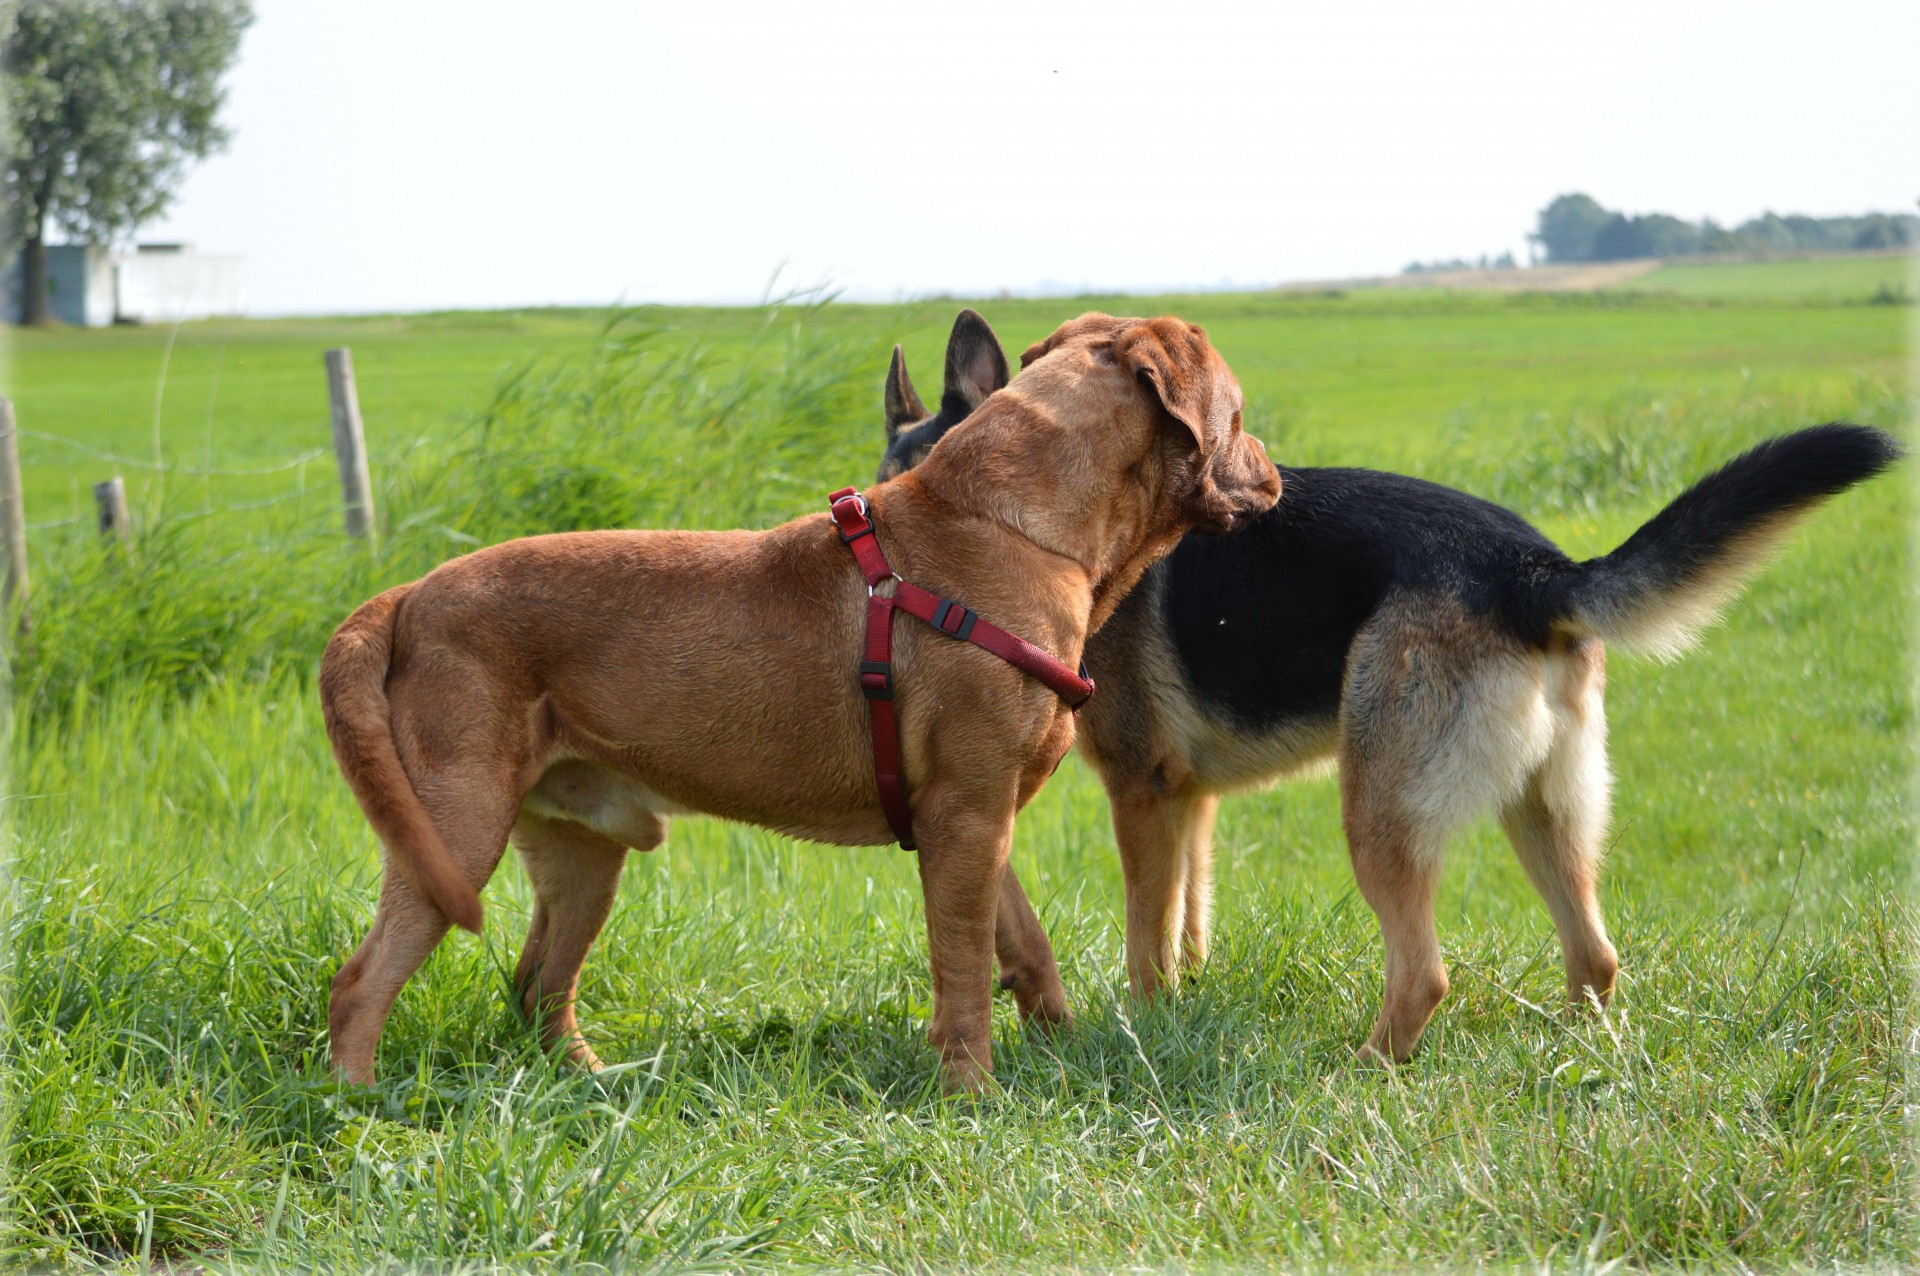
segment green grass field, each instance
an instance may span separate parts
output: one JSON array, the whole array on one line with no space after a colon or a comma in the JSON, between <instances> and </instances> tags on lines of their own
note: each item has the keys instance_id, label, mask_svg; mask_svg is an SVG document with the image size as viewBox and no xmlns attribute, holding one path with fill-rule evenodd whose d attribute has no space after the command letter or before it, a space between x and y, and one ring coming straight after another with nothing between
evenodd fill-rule
<instances>
[{"instance_id":1,"label":"green grass field","mask_svg":"<svg viewBox=\"0 0 1920 1276\"><path fill-rule=\"evenodd\" d=\"M1912 299L1916 293L1916 258L1911 255L1829 257L1765 262L1680 264L1663 267L1627 286L1634 291L1665 293L1680 297L1737 300L1770 299L1800 299L1829 302Z\"/></svg>"},{"instance_id":2,"label":"green grass field","mask_svg":"<svg viewBox=\"0 0 1920 1276\"><path fill-rule=\"evenodd\" d=\"M614 1070L588 1081L540 1056L506 991L530 901L516 866L493 881L485 937L450 939L401 998L383 1040L378 1092L343 1090L325 1070L325 985L371 919L378 850L330 761L312 681L324 637L357 601L472 545L553 527L766 525L820 509L825 491L872 475L887 351L903 340L923 395L934 394L951 303L605 314L554 312L188 325L178 330L18 333L12 365L34 552L33 630L11 652L4 1217L0 1249L12 1262L319 1267L1359 1268L1874 1265L1919 1262L1905 1124L1912 1053L1912 474L1883 479L1825 509L1685 663L1612 662L1615 841L1603 894L1625 969L1609 1018L1563 1017L1552 925L1490 822L1457 841L1438 908L1454 986L1414 1064L1387 1076L1351 1065L1379 997L1380 945L1345 863L1334 785L1321 779L1228 800L1220 827L1217 952L1203 977L1166 1005L1125 999L1118 872L1099 784L1072 758L1020 820L1014 856L1055 945L1079 1022L1056 1041L1024 1035L1006 1004L994 1039L1000 1096L943 1099L923 1036L930 999L917 877L906 853L825 848L699 819L629 866L619 906L583 977L581 1020ZM1607 551L1694 476L1757 438L1839 417L1915 433L1906 307L1645 296L1398 296L1097 299L1103 309L1171 310L1205 323L1245 385L1249 424L1282 460L1408 469L1515 505L1575 555ZM354 347L384 526L373 551L341 537L320 351ZM138 530L125 552L96 542L88 483L123 472ZM1076 301L981 304L1013 354L1083 306Z\"/></svg>"}]
</instances>

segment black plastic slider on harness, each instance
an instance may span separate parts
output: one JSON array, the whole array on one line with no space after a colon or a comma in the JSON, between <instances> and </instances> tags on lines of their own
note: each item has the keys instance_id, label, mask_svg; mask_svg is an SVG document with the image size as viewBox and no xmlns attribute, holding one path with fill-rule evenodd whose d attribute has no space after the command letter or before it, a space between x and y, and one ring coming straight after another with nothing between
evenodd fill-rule
<instances>
[{"instance_id":1,"label":"black plastic slider on harness","mask_svg":"<svg viewBox=\"0 0 1920 1276\"><path fill-rule=\"evenodd\" d=\"M864 697L869 700L889 700L893 699L892 670L891 662L863 661L860 666L860 683Z\"/></svg>"},{"instance_id":2,"label":"black plastic slider on harness","mask_svg":"<svg viewBox=\"0 0 1920 1276\"><path fill-rule=\"evenodd\" d=\"M964 606L948 599L941 599L930 621L934 628L945 635L958 640L968 640L978 618L977 614ZM950 625L949 621L956 613L958 617Z\"/></svg>"}]
</instances>

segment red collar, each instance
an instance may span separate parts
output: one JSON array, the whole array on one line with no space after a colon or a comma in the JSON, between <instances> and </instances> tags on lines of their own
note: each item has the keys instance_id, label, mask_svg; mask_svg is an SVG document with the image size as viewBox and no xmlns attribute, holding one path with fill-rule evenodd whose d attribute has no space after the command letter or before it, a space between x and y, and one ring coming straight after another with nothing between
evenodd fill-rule
<instances>
[{"instance_id":1,"label":"red collar","mask_svg":"<svg viewBox=\"0 0 1920 1276\"><path fill-rule=\"evenodd\" d=\"M876 778L883 809L902 848L915 849L896 724L892 707L891 620L896 607L929 623L943 635L981 647L1048 685L1076 712L1094 694L1095 686L1082 665L1078 673L1045 651L988 622L958 602L938 597L895 575L880 548L865 500L854 488L845 488L829 496L831 515L843 542L852 549L869 589L868 624L859 681L871 711ZM890 579L897 583L891 599L874 593L875 586Z\"/></svg>"}]
</instances>

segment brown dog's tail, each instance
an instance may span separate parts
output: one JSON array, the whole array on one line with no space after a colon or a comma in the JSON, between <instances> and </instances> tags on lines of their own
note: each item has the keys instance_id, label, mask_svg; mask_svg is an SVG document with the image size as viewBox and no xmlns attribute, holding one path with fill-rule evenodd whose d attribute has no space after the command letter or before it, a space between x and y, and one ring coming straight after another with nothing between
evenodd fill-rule
<instances>
[{"instance_id":1,"label":"brown dog's tail","mask_svg":"<svg viewBox=\"0 0 1920 1276\"><path fill-rule=\"evenodd\" d=\"M325 724L338 765L368 820L388 850L389 861L416 892L462 928L479 933L483 913L476 889L461 871L407 778L394 742L385 687L392 654L395 613L411 584L385 591L356 610L335 632L322 657L319 682Z\"/></svg>"}]
</instances>

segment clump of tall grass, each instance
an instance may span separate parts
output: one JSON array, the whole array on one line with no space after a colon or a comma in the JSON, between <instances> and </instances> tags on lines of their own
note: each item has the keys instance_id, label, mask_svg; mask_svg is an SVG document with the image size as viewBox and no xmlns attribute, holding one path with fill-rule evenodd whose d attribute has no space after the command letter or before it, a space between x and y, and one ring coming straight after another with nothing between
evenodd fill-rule
<instances>
[{"instance_id":1,"label":"clump of tall grass","mask_svg":"<svg viewBox=\"0 0 1920 1276\"><path fill-rule=\"evenodd\" d=\"M379 464L377 506L384 527L373 547L345 539L330 489L269 509L161 517L123 548L79 530L39 548L32 630L16 648L13 673L17 706L30 717L69 712L113 688L149 686L188 696L212 679L264 676L279 668L312 668L332 628L359 602L388 585L416 577L453 555L516 536L591 528L765 526L808 511L817 503L822 472L862 479L870 470L870 355L810 322L810 307L775 306L744 354L729 360L634 311L616 314L581 358L515 368L449 438L412 444Z\"/></svg>"},{"instance_id":2,"label":"clump of tall grass","mask_svg":"<svg viewBox=\"0 0 1920 1276\"><path fill-rule=\"evenodd\" d=\"M1506 420L1497 431L1513 439L1511 448L1488 449L1489 426L1484 413L1470 406L1457 409L1446 421L1437 461L1420 467L1433 477L1531 516L1590 514L1608 507L1664 503L1742 451L1768 438L1823 421L1822 408L1789 395L1746 393L1733 397L1704 388L1657 391L1631 386L1601 402L1557 413L1538 409ZM1857 396L1864 422L1892 428L1912 410L1893 386L1863 383Z\"/></svg>"}]
</instances>

